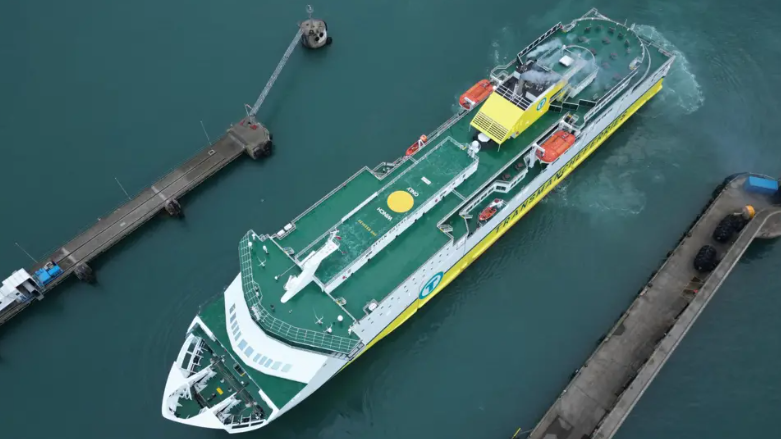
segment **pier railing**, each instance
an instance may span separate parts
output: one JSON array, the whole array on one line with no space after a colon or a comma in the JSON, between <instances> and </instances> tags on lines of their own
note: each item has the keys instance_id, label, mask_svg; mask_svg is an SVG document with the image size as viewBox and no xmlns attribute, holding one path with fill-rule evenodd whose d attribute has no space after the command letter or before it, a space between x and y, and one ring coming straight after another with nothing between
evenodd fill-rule
<instances>
[{"instance_id":1,"label":"pier railing","mask_svg":"<svg viewBox=\"0 0 781 439\"><path fill-rule=\"evenodd\" d=\"M240 241L239 248L242 286L245 299L255 320L263 330L278 337L293 343L345 354L349 354L354 347L358 344L359 340L329 334L317 331L296 327L272 315L262 304L262 293L258 284L254 281L253 270L253 248L250 244L256 235L253 231L249 231Z\"/></svg>"}]
</instances>

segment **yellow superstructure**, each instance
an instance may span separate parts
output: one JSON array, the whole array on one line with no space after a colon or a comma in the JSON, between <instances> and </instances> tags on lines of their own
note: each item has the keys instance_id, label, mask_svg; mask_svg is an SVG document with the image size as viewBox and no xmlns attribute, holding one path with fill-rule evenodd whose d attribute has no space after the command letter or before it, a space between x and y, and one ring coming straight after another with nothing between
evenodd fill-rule
<instances>
[{"instance_id":1,"label":"yellow superstructure","mask_svg":"<svg viewBox=\"0 0 781 439\"><path fill-rule=\"evenodd\" d=\"M494 91L485 102L478 113L473 119L470 125L486 135L492 140L500 144L512 137L517 136L548 111L552 97L566 85L566 80L561 80L532 102L528 109L524 110Z\"/></svg>"}]
</instances>

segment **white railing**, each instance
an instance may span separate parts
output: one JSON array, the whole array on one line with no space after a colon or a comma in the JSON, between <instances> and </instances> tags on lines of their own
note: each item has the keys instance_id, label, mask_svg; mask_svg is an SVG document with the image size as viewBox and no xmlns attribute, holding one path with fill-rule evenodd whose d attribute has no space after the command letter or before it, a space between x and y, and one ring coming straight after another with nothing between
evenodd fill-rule
<instances>
[{"instance_id":1,"label":"white railing","mask_svg":"<svg viewBox=\"0 0 781 439\"><path fill-rule=\"evenodd\" d=\"M275 317L265 309L262 303L262 293L258 284L254 281L252 256L253 248L249 244L255 235L254 231L248 231L240 242L239 247L242 287L246 301L252 311L253 318L263 330L296 344L299 344L341 353L349 353L358 344L359 340L329 334L317 331L296 327Z\"/></svg>"},{"instance_id":2,"label":"white railing","mask_svg":"<svg viewBox=\"0 0 781 439\"><path fill-rule=\"evenodd\" d=\"M432 203L433 200L445 198L443 194L452 190L457 186L456 182L460 180L462 181L476 170L478 161L474 160L470 165L465 168L455 176L412 213L407 216L389 230L379 239L373 244L363 251L354 261L343 268L336 274L330 277L325 286L327 292L333 291L343 280L343 276L349 277L347 273L355 273L368 259L368 255L373 252L379 252L399 235L405 231L412 223L419 218L434 206L437 202ZM442 146L446 142L457 143L448 136L424 156L422 160ZM380 192L391 185L413 167L410 167L403 172L382 189Z\"/></svg>"},{"instance_id":3,"label":"white railing","mask_svg":"<svg viewBox=\"0 0 781 439\"><path fill-rule=\"evenodd\" d=\"M374 176L380 180L384 179L388 175L399 166L404 163L412 157L406 155L396 159L395 161L391 162L382 162L376 166L370 171Z\"/></svg>"},{"instance_id":4,"label":"white railing","mask_svg":"<svg viewBox=\"0 0 781 439\"><path fill-rule=\"evenodd\" d=\"M275 234L275 238L282 239L291 233L296 230L296 222L316 208L321 204L343 188L363 172L369 172L380 180L386 178L390 173L412 157L404 155L392 162L382 162L372 169L365 166L341 184L293 219L289 224L293 226L288 230L281 229L285 232L280 236ZM426 136L429 141L420 148L423 149L460 120L471 111L460 107L458 112ZM312 242L308 248L313 244L321 240L328 232L328 230ZM383 168L388 168L383 172L379 172ZM305 251L298 251L299 254Z\"/></svg>"},{"instance_id":5,"label":"white railing","mask_svg":"<svg viewBox=\"0 0 781 439\"><path fill-rule=\"evenodd\" d=\"M637 73L638 71L636 70L627 76L612 88L608 93L598 100L596 105L583 116L583 124L587 122L598 113L629 85L629 83Z\"/></svg>"},{"instance_id":6,"label":"white railing","mask_svg":"<svg viewBox=\"0 0 781 439\"><path fill-rule=\"evenodd\" d=\"M523 49L517 54L517 58L520 62L521 57L527 54L542 42L557 31L562 28L561 22L559 22Z\"/></svg>"},{"instance_id":7,"label":"white railing","mask_svg":"<svg viewBox=\"0 0 781 439\"><path fill-rule=\"evenodd\" d=\"M430 133L428 135L428 142L433 142L438 136L442 134L459 121L467 114L471 111L463 108L464 107L459 107L459 111L454 115Z\"/></svg>"},{"instance_id":8,"label":"white railing","mask_svg":"<svg viewBox=\"0 0 781 439\"><path fill-rule=\"evenodd\" d=\"M517 62L521 62L521 58L532 50L546 39L552 35L557 31L563 28L561 22L559 22L520 51L513 60L503 65L496 66L491 70L490 75L491 80L494 82L494 85L498 85L504 82L509 76L506 71L510 69L512 65Z\"/></svg>"},{"instance_id":9,"label":"white railing","mask_svg":"<svg viewBox=\"0 0 781 439\"><path fill-rule=\"evenodd\" d=\"M508 100L523 110L527 110L532 103L529 99L522 95L514 93L512 90L504 85L501 85L495 89L496 93Z\"/></svg>"},{"instance_id":10,"label":"white railing","mask_svg":"<svg viewBox=\"0 0 781 439\"><path fill-rule=\"evenodd\" d=\"M519 174L509 180L496 180L482 191L483 192L477 197L470 200L468 204L461 209L460 216L465 217L478 205L494 193L507 193L520 183L525 178L528 173L528 168L524 168ZM513 163L512 161L508 163Z\"/></svg>"}]
</instances>

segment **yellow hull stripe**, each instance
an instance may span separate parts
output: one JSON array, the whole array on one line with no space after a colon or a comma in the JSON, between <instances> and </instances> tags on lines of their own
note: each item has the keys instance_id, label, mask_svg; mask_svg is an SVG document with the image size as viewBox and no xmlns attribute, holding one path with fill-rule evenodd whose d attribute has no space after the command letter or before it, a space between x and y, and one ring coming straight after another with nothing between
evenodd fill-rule
<instances>
[{"instance_id":1,"label":"yellow hull stripe","mask_svg":"<svg viewBox=\"0 0 781 439\"><path fill-rule=\"evenodd\" d=\"M663 77L601 132L584 148L566 164L552 177L543 184L514 211L445 273L441 281L434 290L423 299L419 298L399 315L352 360L342 367L342 370L354 361L380 340L392 332L404 323L416 312L450 283L499 238L576 168L630 117L662 88Z\"/></svg>"}]
</instances>

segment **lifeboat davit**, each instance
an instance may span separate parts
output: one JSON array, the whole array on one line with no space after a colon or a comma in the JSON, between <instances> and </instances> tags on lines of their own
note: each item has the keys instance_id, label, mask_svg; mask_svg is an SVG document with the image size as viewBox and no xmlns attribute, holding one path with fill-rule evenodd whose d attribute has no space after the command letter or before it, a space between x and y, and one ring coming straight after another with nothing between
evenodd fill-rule
<instances>
[{"instance_id":1,"label":"lifeboat davit","mask_svg":"<svg viewBox=\"0 0 781 439\"><path fill-rule=\"evenodd\" d=\"M412 144L406 151L406 156L410 156L414 154L422 147L427 143L428 139L426 135L425 134L420 136L419 140Z\"/></svg>"},{"instance_id":2,"label":"lifeboat davit","mask_svg":"<svg viewBox=\"0 0 781 439\"><path fill-rule=\"evenodd\" d=\"M557 159L573 145L576 139L575 135L560 129L548 138L541 146L542 149L537 150L536 155L539 160L544 163L551 163Z\"/></svg>"},{"instance_id":3,"label":"lifeboat davit","mask_svg":"<svg viewBox=\"0 0 781 439\"><path fill-rule=\"evenodd\" d=\"M459 102L462 107L466 109L471 109L486 99L493 90L493 87L489 80L483 79L470 88L467 92L461 95Z\"/></svg>"},{"instance_id":4,"label":"lifeboat davit","mask_svg":"<svg viewBox=\"0 0 781 439\"><path fill-rule=\"evenodd\" d=\"M488 220L495 215L499 208L500 208L504 205L504 201L499 198L495 199L479 214L478 219L479 221L483 222Z\"/></svg>"}]
</instances>

